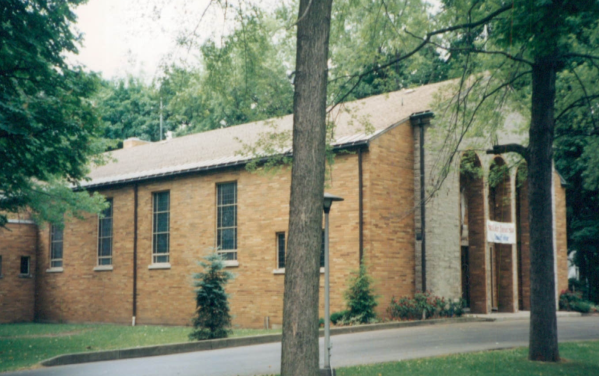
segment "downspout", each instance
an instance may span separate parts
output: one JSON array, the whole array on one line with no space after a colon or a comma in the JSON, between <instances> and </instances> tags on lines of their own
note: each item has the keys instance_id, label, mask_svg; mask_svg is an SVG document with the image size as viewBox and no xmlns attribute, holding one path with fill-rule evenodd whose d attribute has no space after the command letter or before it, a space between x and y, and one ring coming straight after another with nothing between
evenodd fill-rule
<instances>
[{"instance_id":1,"label":"downspout","mask_svg":"<svg viewBox=\"0 0 599 376\"><path fill-rule=\"evenodd\" d=\"M420 170L420 200L421 222L421 254L422 276L422 291L427 292L426 275L426 217L425 194L425 170L424 147L424 124L420 121L419 124L420 131L419 144Z\"/></svg>"},{"instance_id":2,"label":"downspout","mask_svg":"<svg viewBox=\"0 0 599 376\"><path fill-rule=\"evenodd\" d=\"M419 154L420 164L419 168L420 172L420 205L421 227L421 255L422 277L422 290L423 292L427 291L426 274L426 214L425 197L426 199L425 190L425 161L424 146L425 126L430 125L430 119L435 115L430 111L426 111L413 114L410 116L411 124L419 126Z\"/></svg>"},{"instance_id":3,"label":"downspout","mask_svg":"<svg viewBox=\"0 0 599 376\"><path fill-rule=\"evenodd\" d=\"M138 186L137 182L134 186L134 225L133 248L133 294L132 317L132 326L136 326L137 302L137 249L138 217Z\"/></svg>"},{"instance_id":4,"label":"downspout","mask_svg":"<svg viewBox=\"0 0 599 376\"><path fill-rule=\"evenodd\" d=\"M359 264L362 265L363 261L363 175L362 168L363 162L362 151L361 147L358 151L358 158L359 192Z\"/></svg>"}]
</instances>

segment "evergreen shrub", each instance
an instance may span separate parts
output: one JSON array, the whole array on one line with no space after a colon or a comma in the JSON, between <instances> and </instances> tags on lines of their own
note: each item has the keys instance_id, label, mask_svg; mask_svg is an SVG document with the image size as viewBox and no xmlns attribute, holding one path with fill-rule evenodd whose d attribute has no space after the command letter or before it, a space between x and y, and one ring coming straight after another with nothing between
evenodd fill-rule
<instances>
[{"instance_id":1,"label":"evergreen shrub","mask_svg":"<svg viewBox=\"0 0 599 376\"><path fill-rule=\"evenodd\" d=\"M234 277L231 273L224 270L224 264L221 258L218 254L212 254L207 256L201 261L197 263L203 267L204 271L193 275L196 298L196 315L193 320L194 331L189 336L191 340L204 340L220 338L226 338L230 332L231 322L231 318L228 300L228 295L225 291L225 285Z\"/></svg>"}]
</instances>

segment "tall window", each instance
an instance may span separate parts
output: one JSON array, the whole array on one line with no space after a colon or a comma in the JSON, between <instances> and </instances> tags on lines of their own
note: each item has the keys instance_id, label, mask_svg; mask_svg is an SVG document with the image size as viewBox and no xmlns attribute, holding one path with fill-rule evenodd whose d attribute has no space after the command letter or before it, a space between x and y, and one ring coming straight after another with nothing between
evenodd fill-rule
<instances>
[{"instance_id":1,"label":"tall window","mask_svg":"<svg viewBox=\"0 0 599 376\"><path fill-rule=\"evenodd\" d=\"M285 267L285 253L286 247L285 238L285 234L283 231L282 233L278 233L276 234L277 240L277 268L282 269L286 268Z\"/></svg>"},{"instance_id":2,"label":"tall window","mask_svg":"<svg viewBox=\"0 0 599 376\"><path fill-rule=\"evenodd\" d=\"M107 199L106 201L110 206L104 210L99 218L98 233L98 265L112 265L112 246L113 230L112 232L113 224L113 199Z\"/></svg>"},{"instance_id":3,"label":"tall window","mask_svg":"<svg viewBox=\"0 0 599 376\"><path fill-rule=\"evenodd\" d=\"M285 233L276 233L277 241L277 267L280 269L284 269L285 267L286 243L285 240ZM325 240L324 235L324 229L322 232L322 240L320 256L320 267L324 267L325 263L324 254L325 247L324 240Z\"/></svg>"},{"instance_id":4,"label":"tall window","mask_svg":"<svg viewBox=\"0 0 599 376\"><path fill-rule=\"evenodd\" d=\"M169 263L169 243L170 213L170 192L166 191L167 192L158 192L153 194L153 263Z\"/></svg>"},{"instance_id":5,"label":"tall window","mask_svg":"<svg viewBox=\"0 0 599 376\"><path fill-rule=\"evenodd\" d=\"M21 256L20 271L20 275L25 276L29 276L30 274L30 257L28 256Z\"/></svg>"},{"instance_id":6,"label":"tall window","mask_svg":"<svg viewBox=\"0 0 599 376\"><path fill-rule=\"evenodd\" d=\"M222 184L217 185L217 248L218 252L224 260L237 260L237 182Z\"/></svg>"},{"instance_id":7,"label":"tall window","mask_svg":"<svg viewBox=\"0 0 599 376\"><path fill-rule=\"evenodd\" d=\"M58 268L63 266L63 229L59 228L53 225L51 227L51 238L50 261L50 268Z\"/></svg>"}]
</instances>

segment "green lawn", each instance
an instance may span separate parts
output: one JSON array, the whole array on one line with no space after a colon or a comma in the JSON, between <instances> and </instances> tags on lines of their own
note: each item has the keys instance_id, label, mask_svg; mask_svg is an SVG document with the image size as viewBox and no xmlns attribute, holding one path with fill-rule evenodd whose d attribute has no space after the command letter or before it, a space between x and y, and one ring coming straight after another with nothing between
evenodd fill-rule
<instances>
[{"instance_id":1,"label":"green lawn","mask_svg":"<svg viewBox=\"0 0 599 376\"><path fill-rule=\"evenodd\" d=\"M337 369L337 376L389 376L393 375L410 376L427 376L431 375L456 376L482 375L505 376L531 375L540 376L584 376L599 375L599 341L560 344L560 355L564 361L555 364L549 363L531 362L527 360L527 348L486 352L482 352L422 359L345 368Z\"/></svg>"},{"instance_id":2,"label":"green lawn","mask_svg":"<svg viewBox=\"0 0 599 376\"><path fill-rule=\"evenodd\" d=\"M58 355L70 353L128 348L135 347L184 342L188 341L188 336L192 328L188 327L156 326L137 326L74 324L47 324L28 323L24 324L0 324L0 372L33 366L41 361ZM235 329L231 337L238 337L256 335L280 333L280 330L269 330Z\"/></svg>"}]
</instances>

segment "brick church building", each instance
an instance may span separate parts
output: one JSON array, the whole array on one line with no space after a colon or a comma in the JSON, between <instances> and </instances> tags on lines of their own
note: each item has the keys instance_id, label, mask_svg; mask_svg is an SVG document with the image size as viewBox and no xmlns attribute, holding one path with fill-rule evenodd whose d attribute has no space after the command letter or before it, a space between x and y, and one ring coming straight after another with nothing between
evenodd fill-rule
<instances>
[{"instance_id":1,"label":"brick church building","mask_svg":"<svg viewBox=\"0 0 599 376\"><path fill-rule=\"evenodd\" d=\"M292 116L277 119L235 126L152 143L131 139L124 141L124 148L112 152L112 162L93 169L83 187L103 194L111 204L102 217L89 214L85 220L68 220L63 230L50 226L38 227L25 216L12 216L6 229L0 229L0 322L32 321L89 322L188 325L195 310L192 274L201 270L196 261L210 252L219 252L236 278L227 287L235 326L256 327L281 325L282 315L290 186L290 170L285 168L273 174L250 172L245 168L249 158L240 152L244 144L252 145L272 129L291 132ZM410 296L423 288L450 299L465 298L472 312L487 313L496 310L507 312L529 309L530 297L527 182L517 182L517 169L508 169L499 182L488 184L493 169L508 164L508 156L489 156L479 151L470 151L466 140L452 169L439 187L434 184L439 157L434 150L430 128L436 126L430 104L442 83L376 96L346 104L334 115L336 126L331 145L337 153L326 191L346 199L333 205L330 216L331 286L331 312L344 309L343 295L351 271L358 269L362 259L367 264L379 297L378 313L383 317L392 297ZM567 287L567 262L565 190L556 172L553 186L554 236L558 291ZM516 241L509 245L489 242L488 220L514 225ZM478 175L465 173L460 167L466 159L484 172Z\"/></svg>"}]
</instances>

